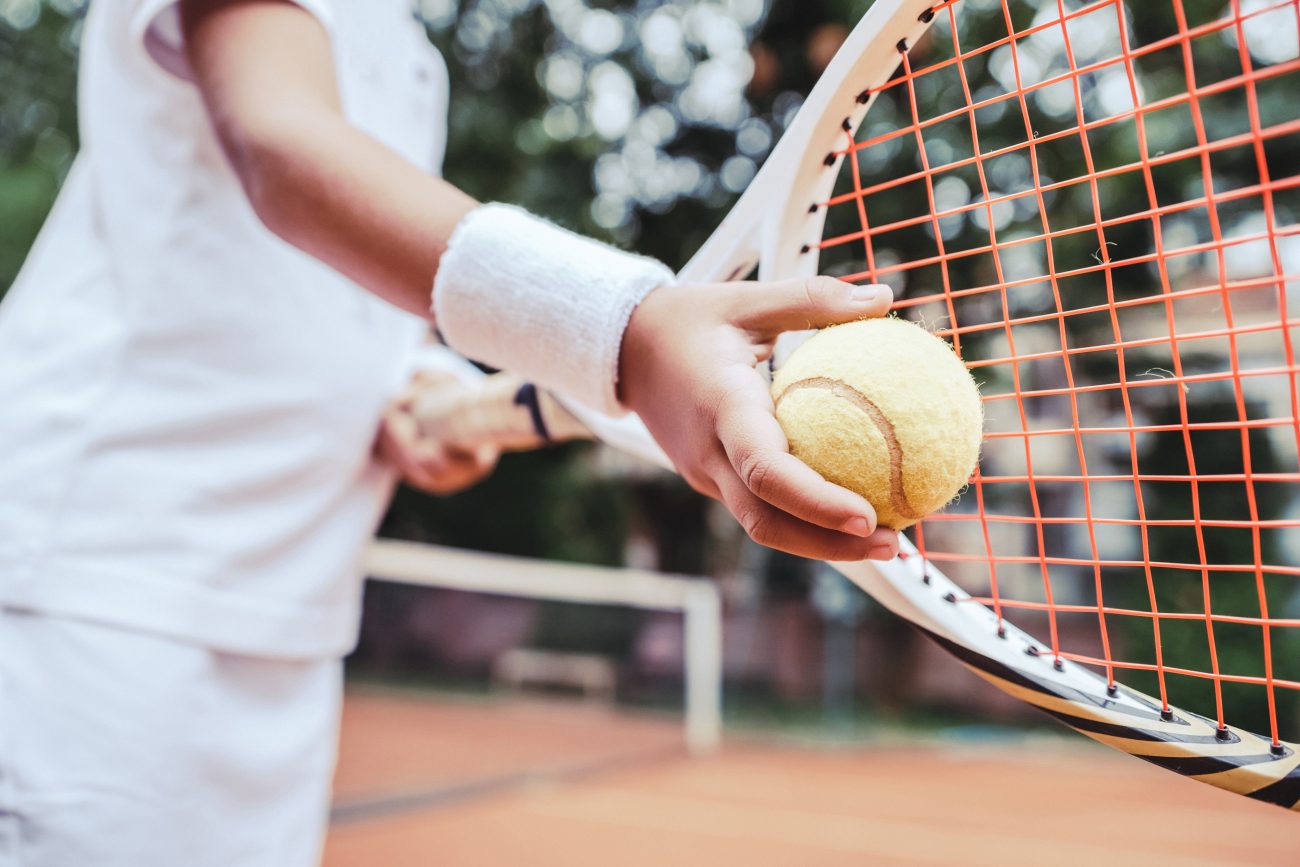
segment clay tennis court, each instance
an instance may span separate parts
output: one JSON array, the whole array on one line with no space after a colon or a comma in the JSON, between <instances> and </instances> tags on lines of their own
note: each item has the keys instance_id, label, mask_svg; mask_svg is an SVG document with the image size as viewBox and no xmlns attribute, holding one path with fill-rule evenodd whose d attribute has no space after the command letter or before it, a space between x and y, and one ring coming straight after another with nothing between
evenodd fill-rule
<instances>
[{"instance_id":1,"label":"clay tennis court","mask_svg":"<svg viewBox=\"0 0 1300 867\"><path fill-rule=\"evenodd\" d=\"M886 742L832 747L803 745L748 735L730 735L719 754L692 758L682 750L679 722L671 717L640 716L599 707L532 700L467 699L353 690L346 701L333 825L324 862L329 867L369 865L700 865L1029 864L1292 865L1300 863L1300 816L1179 778L1080 739Z\"/></svg>"}]
</instances>

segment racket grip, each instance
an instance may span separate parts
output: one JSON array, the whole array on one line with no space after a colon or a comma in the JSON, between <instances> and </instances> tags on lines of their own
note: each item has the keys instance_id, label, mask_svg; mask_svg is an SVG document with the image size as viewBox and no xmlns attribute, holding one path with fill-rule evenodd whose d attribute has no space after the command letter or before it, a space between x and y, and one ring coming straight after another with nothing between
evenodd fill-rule
<instances>
[{"instance_id":1,"label":"racket grip","mask_svg":"<svg viewBox=\"0 0 1300 867\"><path fill-rule=\"evenodd\" d=\"M485 378L480 386L468 392L462 389L430 389L412 403L411 410L421 433L455 448L469 451L487 444L509 451L528 450L567 440L592 438L592 433L552 395L512 375L504 373Z\"/></svg>"}]
</instances>

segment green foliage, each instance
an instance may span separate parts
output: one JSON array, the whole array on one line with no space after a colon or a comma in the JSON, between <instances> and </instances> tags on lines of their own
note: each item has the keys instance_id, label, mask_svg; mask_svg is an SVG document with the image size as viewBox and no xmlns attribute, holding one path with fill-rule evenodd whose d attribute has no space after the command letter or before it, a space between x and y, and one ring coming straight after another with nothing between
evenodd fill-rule
<instances>
[{"instance_id":1,"label":"green foliage","mask_svg":"<svg viewBox=\"0 0 1300 867\"><path fill-rule=\"evenodd\" d=\"M0 298L9 287L54 200L57 187L68 168L77 145L75 94L75 62L79 12L74 3L44 4L33 2L16 4L0 13L0 142Z\"/></svg>"},{"instance_id":2,"label":"green foliage","mask_svg":"<svg viewBox=\"0 0 1300 867\"><path fill-rule=\"evenodd\" d=\"M12 283L52 204L57 190L57 179L49 169L31 160L0 167L0 229L0 295Z\"/></svg>"}]
</instances>

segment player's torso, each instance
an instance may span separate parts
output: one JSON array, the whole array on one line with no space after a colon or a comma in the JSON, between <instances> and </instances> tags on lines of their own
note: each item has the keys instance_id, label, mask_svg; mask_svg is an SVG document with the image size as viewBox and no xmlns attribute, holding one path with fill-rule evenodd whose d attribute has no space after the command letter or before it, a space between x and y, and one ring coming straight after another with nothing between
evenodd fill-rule
<instances>
[{"instance_id":1,"label":"player's torso","mask_svg":"<svg viewBox=\"0 0 1300 867\"><path fill-rule=\"evenodd\" d=\"M390 307L273 235L258 220L223 154L194 85L166 70L147 43L165 40L167 22L138 20L135 10L157 4L91 3L83 34L78 107L83 146L55 209L0 312L0 443L7 458L0 467L0 561L7 581L37 581L56 571L97 570L116 586L135 577L188 582L215 589L331 608L347 595L333 579L347 573L385 498L386 482L368 467L376 423L425 327L423 321ZM404 2L337 3L330 27L344 111L352 122L424 169L438 170L445 141L446 71Z\"/></svg>"}]
</instances>

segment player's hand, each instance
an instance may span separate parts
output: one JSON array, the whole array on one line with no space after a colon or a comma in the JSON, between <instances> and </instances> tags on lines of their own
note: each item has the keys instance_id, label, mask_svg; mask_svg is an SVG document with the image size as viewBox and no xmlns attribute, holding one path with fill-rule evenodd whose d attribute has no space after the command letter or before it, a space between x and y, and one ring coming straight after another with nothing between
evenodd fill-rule
<instances>
[{"instance_id":1,"label":"player's hand","mask_svg":"<svg viewBox=\"0 0 1300 867\"><path fill-rule=\"evenodd\" d=\"M651 292L635 311L625 333L620 356L620 400L639 415L681 473L696 490L722 501L756 542L794 554L828 560L892 559L898 551L897 533L876 526L876 513L863 497L831 483L789 453L787 440L775 417L768 384L756 367L770 357L778 334L886 314L893 300L888 286L853 286L827 277L776 282L666 286ZM898 371L882 371L881 376L900 375Z\"/></svg>"},{"instance_id":2,"label":"player's hand","mask_svg":"<svg viewBox=\"0 0 1300 867\"><path fill-rule=\"evenodd\" d=\"M423 372L416 373L405 392L392 402L383 416L376 442L376 454L396 469L405 483L430 493L450 494L471 486L490 474L495 467L500 454L499 450L491 446L482 446L471 452L445 445L433 438L420 433L418 422L412 413L412 407L420 395L429 389L470 390L474 385L462 383L452 374Z\"/></svg>"}]
</instances>

